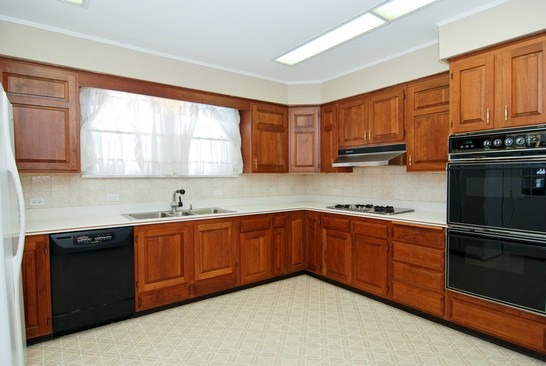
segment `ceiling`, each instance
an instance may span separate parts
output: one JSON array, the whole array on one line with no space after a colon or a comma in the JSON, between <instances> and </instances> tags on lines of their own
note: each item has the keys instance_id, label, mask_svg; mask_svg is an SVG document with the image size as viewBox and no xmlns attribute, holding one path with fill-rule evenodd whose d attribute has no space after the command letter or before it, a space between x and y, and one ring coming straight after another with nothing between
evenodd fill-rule
<instances>
[{"instance_id":1,"label":"ceiling","mask_svg":"<svg viewBox=\"0 0 546 366\"><path fill-rule=\"evenodd\" d=\"M164 56L188 62L289 84L323 82L438 42L438 24L476 12L506 1L492 0L440 0L418 11L294 66L286 66L273 61L279 56L383 2L383 0L276 0L269 1L249 0L161 0L155 1L113 0L89 0L85 8L64 3L58 0L0 0L0 19L24 24Z\"/></svg>"}]
</instances>

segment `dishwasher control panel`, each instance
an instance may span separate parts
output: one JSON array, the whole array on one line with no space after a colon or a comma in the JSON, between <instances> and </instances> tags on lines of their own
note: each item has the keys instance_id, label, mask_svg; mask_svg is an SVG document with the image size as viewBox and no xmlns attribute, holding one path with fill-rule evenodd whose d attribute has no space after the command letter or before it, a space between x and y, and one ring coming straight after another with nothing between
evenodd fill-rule
<instances>
[{"instance_id":1,"label":"dishwasher control panel","mask_svg":"<svg viewBox=\"0 0 546 366\"><path fill-rule=\"evenodd\" d=\"M98 244L106 242L115 240L115 233L111 232L104 233L87 235L76 235L72 238L75 245L87 245Z\"/></svg>"}]
</instances>

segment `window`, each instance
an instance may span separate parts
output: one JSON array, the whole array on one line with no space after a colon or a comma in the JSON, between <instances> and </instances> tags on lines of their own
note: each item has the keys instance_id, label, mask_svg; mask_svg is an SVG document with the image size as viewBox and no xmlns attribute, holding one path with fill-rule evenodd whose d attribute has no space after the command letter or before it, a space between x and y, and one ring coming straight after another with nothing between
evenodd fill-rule
<instances>
[{"instance_id":1,"label":"window","mask_svg":"<svg viewBox=\"0 0 546 366\"><path fill-rule=\"evenodd\" d=\"M239 112L234 109L148 96L93 88L81 88L80 93L81 115L81 161L83 176L229 176L241 174L243 166L241 151L241 140L239 128Z\"/></svg>"}]
</instances>

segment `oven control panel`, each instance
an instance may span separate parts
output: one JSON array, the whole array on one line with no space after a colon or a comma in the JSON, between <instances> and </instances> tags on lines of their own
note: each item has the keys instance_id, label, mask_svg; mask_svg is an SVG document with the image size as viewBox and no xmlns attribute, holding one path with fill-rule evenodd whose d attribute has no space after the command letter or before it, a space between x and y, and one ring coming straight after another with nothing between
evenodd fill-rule
<instances>
[{"instance_id":1,"label":"oven control panel","mask_svg":"<svg viewBox=\"0 0 546 366\"><path fill-rule=\"evenodd\" d=\"M450 135L449 140L449 150L450 158L456 158L460 156L476 155L476 157L489 155L493 156L520 155L541 155L546 154L546 126L536 127L530 128L511 129L471 133Z\"/></svg>"}]
</instances>

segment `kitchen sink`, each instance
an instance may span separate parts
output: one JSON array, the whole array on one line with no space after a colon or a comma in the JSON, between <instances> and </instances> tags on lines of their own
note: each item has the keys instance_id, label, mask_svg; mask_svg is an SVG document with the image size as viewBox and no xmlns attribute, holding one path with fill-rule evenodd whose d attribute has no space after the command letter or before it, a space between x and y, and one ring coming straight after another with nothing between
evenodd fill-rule
<instances>
[{"instance_id":1,"label":"kitchen sink","mask_svg":"<svg viewBox=\"0 0 546 366\"><path fill-rule=\"evenodd\" d=\"M209 208L193 209L173 212L171 211L163 211L143 212L122 214L122 216L132 220L161 219L159 218L171 218L188 216L203 215L217 214L235 212L235 211L220 208L213 207Z\"/></svg>"}]
</instances>

